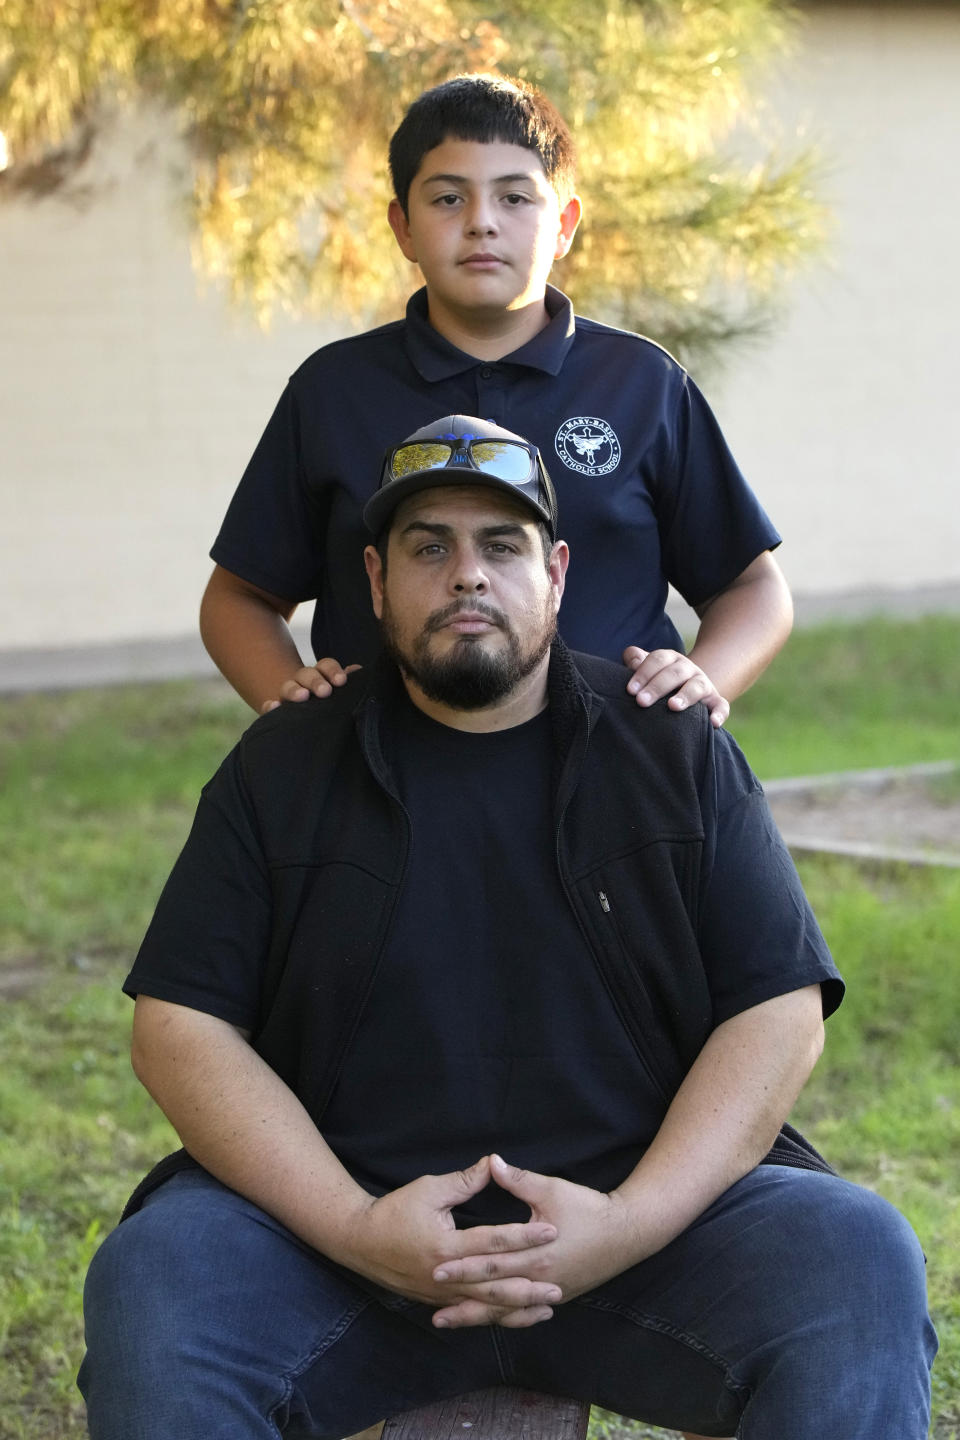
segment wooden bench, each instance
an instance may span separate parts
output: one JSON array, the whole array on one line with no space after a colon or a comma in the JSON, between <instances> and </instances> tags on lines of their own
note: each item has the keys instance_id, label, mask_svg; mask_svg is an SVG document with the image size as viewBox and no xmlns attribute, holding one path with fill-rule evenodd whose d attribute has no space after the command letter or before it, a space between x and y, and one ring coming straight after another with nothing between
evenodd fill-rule
<instances>
[{"instance_id":1,"label":"wooden bench","mask_svg":"<svg viewBox=\"0 0 960 1440\"><path fill-rule=\"evenodd\" d=\"M590 1410L589 1404L515 1388L504 1387L478 1391L402 1414L386 1422L381 1440L585 1440Z\"/></svg>"},{"instance_id":2,"label":"wooden bench","mask_svg":"<svg viewBox=\"0 0 960 1440\"><path fill-rule=\"evenodd\" d=\"M352 1440L420 1440L585 1440L590 1413L590 1404L520 1389L503 1387L478 1391L430 1404L397 1416L356 1436ZM684 1440L708 1440L688 1432Z\"/></svg>"}]
</instances>

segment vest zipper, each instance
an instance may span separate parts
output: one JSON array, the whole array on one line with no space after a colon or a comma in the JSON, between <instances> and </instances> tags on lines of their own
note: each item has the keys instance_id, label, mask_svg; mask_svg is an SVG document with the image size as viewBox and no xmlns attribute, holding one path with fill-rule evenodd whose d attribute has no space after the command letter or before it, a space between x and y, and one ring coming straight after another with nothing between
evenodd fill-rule
<instances>
[{"instance_id":1,"label":"vest zipper","mask_svg":"<svg viewBox=\"0 0 960 1440\"><path fill-rule=\"evenodd\" d=\"M555 862L560 883L588 951L592 958L618 1018L634 1049L656 1093L667 1106L671 1103L673 1096L642 1046L633 1026L628 1022L615 985L611 983L607 970L587 932L567 882L561 859L560 846L563 821L570 802L577 787L574 783L568 787L558 814L555 831ZM596 894L604 914L612 915L609 897L602 889ZM640 976L635 974L634 982L646 998L646 989ZM623 949L623 941L618 928L617 935L618 942ZM586 748L581 735L581 750ZM570 763L569 758L564 773Z\"/></svg>"}]
</instances>

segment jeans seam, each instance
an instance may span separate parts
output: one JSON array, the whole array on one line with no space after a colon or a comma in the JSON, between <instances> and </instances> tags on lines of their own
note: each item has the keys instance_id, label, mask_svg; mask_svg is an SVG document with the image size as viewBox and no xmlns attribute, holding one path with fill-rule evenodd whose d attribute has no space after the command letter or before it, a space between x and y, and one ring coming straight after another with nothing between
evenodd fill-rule
<instances>
[{"instance_id":1,"label":"jeans seam","mask_svg":"<svg viewBox=\"0 0 960 1440\"><path fill-rule=\"evenodd\" d=\"M663 1317L636 1310L629 1306L595 1297L583 1296L576 1298L572 1303L616 1315L641 1328L648 1329L667 1336L703 1357L719 1371L728 1390L741 1404L745 1404L750 1392L749 1387L736 1382L729 1361L715 1351L699 1337L681 1329Z\"/></svg>"},{"instance_id":2,"label":"jeans seam","mask_svg":"<svg viewBox=\"0 0 960 1440\"><path fill-rule=\"evenodd\" d=\"M333 1345L338 1342L357 1319L374 1302L371 1296L361 1296L352 1307L345 1310L337 1324L331 1328L305 1357L287 1369L278 1377L283 1392L268 1411L266 1418L276 1432L277 1437L283 1437L276 1419L277 1411L291 1399L296 1380L301 1376Z\"/></svg>"},{"instance_id":3,"label":"jeans seam","mask_svg":"<svg viewBox=\"0 0 960 1440\"><path fill-rule=\"evenodd\" d=\"M489 1327L489 1336L500 1376L502 1385L510 1385L514 1383L514 1367L510 1359L506 1336L494 1325Z\"/></svg>"}]
</instances>

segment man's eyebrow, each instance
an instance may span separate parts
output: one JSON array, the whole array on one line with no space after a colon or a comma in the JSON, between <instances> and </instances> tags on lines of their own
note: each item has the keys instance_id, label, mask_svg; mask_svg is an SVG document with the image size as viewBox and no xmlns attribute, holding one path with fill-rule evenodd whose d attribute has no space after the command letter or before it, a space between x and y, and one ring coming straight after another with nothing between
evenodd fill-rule
<instances>
[{"instance_id":1,"label":"man's eyebrow","mask_svg":"<svg viewBox=\"0 0 960 1440\"><path fill-rule=\"evenodd\" d=\"M432 523L421 520L413 519L399 533L404 536L416 532L424 532L434 535L446 535L451 533L451 526L438 523Z\"/></svg>"},{"instance_id":2,"label":"man's eyebrow","mask_svg":"<svg viewBox=\"0 0 960 1440\"><path fill-rule=\"evenodd\" d=\"M473 533L476 538L487 540L500 536L527 537L527 527L520 521L504 521L479 527ZM453 527L439 522L430 522L419 519L413 519L399 531L401 537L423 533L437 537L446 537L453 533Z\"/></svg>"},{"instance_id":3,"label":"man's eyebrow","mask_svg":"<svg viewBox=\"0 0 960 1440\"><path fill-rule=\"evenodd\" d=\"M480 527L475 533L479 538L489 539L498 536L526 536L527 530L525 526L519 522L511 522L505 521L496 524Z\"/></svg>"}]
</instances>

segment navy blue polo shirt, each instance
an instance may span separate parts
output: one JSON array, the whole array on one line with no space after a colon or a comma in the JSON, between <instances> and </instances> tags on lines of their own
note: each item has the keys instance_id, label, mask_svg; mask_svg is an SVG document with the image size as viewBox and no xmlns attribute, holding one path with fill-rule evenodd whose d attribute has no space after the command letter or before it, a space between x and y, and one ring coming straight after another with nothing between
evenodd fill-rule
<instances>
[{"instance_id":1,"label":"navy blue polo shirt","mask_svg":"<svg viewBox=\"0 0 960 1440\"><path fill-rule=\"evenodd\" d=\"M380 646L361 554L369 540L360 513L377 485L385 450L415 430L452 412L475 415L511 429L538 445L558 494L561 533L572 553L560 620L562 637L574 648L618 660L626 644L680 648L680 637L664 612L668 581L694 606L723 589L780 537L745 481L705 400L683 368L662 348L642 337L575 316L565 295L548 286L549 323L523 347L497 362L481 361L450 344L428 321L425 289L411 297L404 319L318 349L291 377L234 496L210 556L233 574L293 602L316 600L312 637L316 656L333 655L343 663L372 660Z\"/></svg>"}]
</instances>

